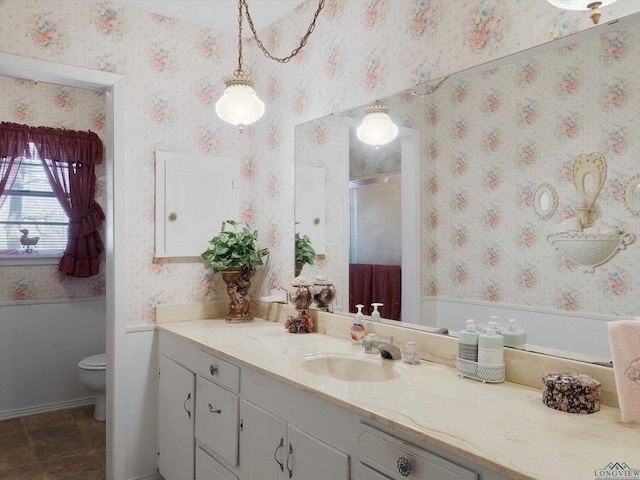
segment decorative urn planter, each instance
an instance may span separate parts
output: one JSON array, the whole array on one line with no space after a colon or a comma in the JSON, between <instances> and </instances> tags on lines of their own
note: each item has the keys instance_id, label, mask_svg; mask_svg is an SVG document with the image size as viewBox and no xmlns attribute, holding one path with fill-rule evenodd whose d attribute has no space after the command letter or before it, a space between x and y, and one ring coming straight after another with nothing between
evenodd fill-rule
<instances>
[{"instance_id":1,"label":"decorative urn planter","mask_svg":"<svg viewBox=\"0 0 640 480\"><path fill-rule=\"evenodd\" d=\"M238 222L231 220L223 221L219 234L209 241L211 247L201 254L202 258L208 262L214 273L220 272L225 283L227 294L230 298L229 311L225 320L230 323L251 322L255 319L250 311L250 303L249 290L256 267L263 264L262 258L269 253L267 248L257 249L256 244L258 236L257 230L251 231L246 225L238 230ZM233 226L233 230L225 230L227 225Z\"/></svg>"},{"instance_id":2,"label":"decorative urn planter","mask_svg":"<svg viewBox=\"0 0 640 480\"><path fill-rule=\"evenodd\" d=\"M255 272L246 268L238 267L234 268L229 268L221 271L222 278L227 287L226 290L230 299L229 310L226 317L227 323L244 323L253 322L254 318L250 311L250 298L248 292L251 284L251 280Z\"/></svg>"}]
</instances>

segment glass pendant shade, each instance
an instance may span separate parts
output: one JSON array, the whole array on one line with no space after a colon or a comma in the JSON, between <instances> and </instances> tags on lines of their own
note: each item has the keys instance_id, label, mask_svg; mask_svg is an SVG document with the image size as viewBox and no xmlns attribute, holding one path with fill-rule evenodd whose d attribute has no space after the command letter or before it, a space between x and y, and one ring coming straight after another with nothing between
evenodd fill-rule
<instances>
[{"instance_id":1,"label":"glass pendant shade","mask_svg":"<svg viewBox=\"0 0 640 480\"><path fill-rule=\"evenodd\" d=\"M598 2L595 2L591 0L547 0L550 4L559 8L570 10L589 10L593 7L589 6L594 3L598 3L598 7L602 7L606 6L615 2L617 0L602 0Z\"/></svg>"},{"instance_id":2,"label":"glass pendant shade","mask_svg":"<svg viewBox=\"0 0 640 480\"><path fill-rule=\"evenodd\" d=\"M237 71L232 77L228 77L223 80L226 86L223 96L216 103L216 113L223 121L238 126L241 133L245 126L253 123L261 118L265 110L265 106L261 99L257 96L253 88L255 82L254 78Z\"/></svg>"},{"instance_id":3,"label":"glass pendant shade","mask_svg":"<svg viewBox=\"0 0 640 480\"><path fill-rule=\"evenodd\" d=\"M375 104L365 109L366 114L362 122L356 132L358 139L367 144L375 146L377 148L390 142L395 139L398 133L398 127L392 121L388 114L390 107L382 104L379 101Z\"/></svg>"}]
</instances>

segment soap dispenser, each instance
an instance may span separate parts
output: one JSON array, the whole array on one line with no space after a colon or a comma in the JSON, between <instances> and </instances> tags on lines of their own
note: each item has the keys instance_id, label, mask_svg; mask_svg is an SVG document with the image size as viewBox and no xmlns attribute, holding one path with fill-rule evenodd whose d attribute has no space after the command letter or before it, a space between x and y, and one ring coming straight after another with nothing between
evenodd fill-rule
<instances>
[{"instance_id":1,"label":"soap dispenser","mask_svg":"<svg viewBox=\"0 0 640 480\"><path fill-rule=\"evenodd\" d=\"M478 338L478 365L488 365L495 366L504 364L503 355L504 340L502 336L496 333L497 322L490 321L488 325L486 333L480 334Z\"/></svg>"},{"instance_id":2,"label":"soap dispenser","mask_svg":"<svg viewBox=\"0 0 640 480\"><path fill-rule=\"evenodd\" d=\"M477 373L478 349L479 333L476 329L475 320L469 318L466 322L466 330L460 330L458 338L458 349L457 370L462 374L468 376L475 377Z\"/></svg>"},{"instance_id":3,"label":"soap dispenser","mask_svg":"<svg viewBox=\"0 0 640 480\"><path fill-rule=\"evenodd\" d=\"M356 307L358 310L355 316L354 322L350 329L350 333L353 345L362 345L362 339L363 341L365 331L364 326L364 316L362 312L363 304L357 304Z\"/></svg>"},{"instance_id":4,"label":"soap dispenser","mask_svg":"<svg viewBox=\"0 0 640 480\"><path fill-rule=\"evenodd\" d=\"M373 310L371 314L371 321L379 322L381 321L381 317L378 308L384 306L384 304L380 303L372 303Z\"/></svg>"},{"instance_id":5,"label":"soap dispenser","mask_svg":"<svg viewBox=\"0 0 640 480\"><path fill-rule=\"evenodd\" d=\"M517 328L515 319L509 319L509 324L508 329L500 332L504 339L504 346L519 349L524 349L526 341L526 332Z\"/></svg>"}]
</instances>

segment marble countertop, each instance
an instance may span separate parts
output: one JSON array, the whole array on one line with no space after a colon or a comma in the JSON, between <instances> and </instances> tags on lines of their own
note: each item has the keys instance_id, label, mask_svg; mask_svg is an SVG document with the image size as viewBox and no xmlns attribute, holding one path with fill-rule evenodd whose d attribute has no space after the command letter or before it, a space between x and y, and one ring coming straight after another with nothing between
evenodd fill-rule
<instances>
[{"instance_id":1,"label":"marble countertop","mask_svg":"<svg viewBox=\"0 0 640 480\"><path fill-rule=\"evenodd\" d=\"M248 367L313 394L373 420L516 479L557 480L590 480L596 478L596 472L612 462L625 462L631 467L640 469L640 425L621 423L619 409L605 406L598 412L590 415L570 414L550 409L543 404L540 390L512 383L488 384L459 377L453 367L422 361L417 365L408 365L396 360L393 365L401 372L401 378L377 383L347 382L309 374L298 365L298 358L313 353L355 353L385 363L379 356L364 354L362 346L355 346L349 341L317 333L295 335L287 332L282 324L258 319L252 324L228 324L222 320L206 320L186 321L156 325L159 330L166 331L237 364Z\"/></svg>"}]
</instances>

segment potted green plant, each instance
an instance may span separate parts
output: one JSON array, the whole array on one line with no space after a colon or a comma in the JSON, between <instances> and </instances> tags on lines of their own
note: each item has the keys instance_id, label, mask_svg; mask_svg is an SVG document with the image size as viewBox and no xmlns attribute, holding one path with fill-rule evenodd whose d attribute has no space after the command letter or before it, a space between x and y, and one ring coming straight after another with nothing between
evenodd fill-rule
<instances>
[{"instance_id":1,"label":"potted green plant","mask_svg":"<svg viewBox=\"0 0 640 480\"><path fill-rule=\"evenodd\" d=\"M314 265L313 264L316 253L312 246L311 241L308 235L301 235L296 232L295 235L295 277L299 276L305 263L306 264Z\"/></svg>"},{"instance_id":2,"label":"potted green plant","mask_svg":"<svg viewBox=\"0 0 640 480\"><path fill-rule=\"evenodd\" d=\"M211 247L201 254L202 258L208 262L214 273L220 272L227 286L227 293L231 300L226 320L231 323L246 322L254 321L249 309L250 301L248 293L253 275L257 267L263 264L262 258L270 253L267 248L260 249L255 246L258 236L257 230L251 231L246 225L238 230L239 223L232 220L227 220L222 223L220 232L209 241ZM227 225L232 226L234 230L226 230Z\"/></svg>"}]
</instances>

